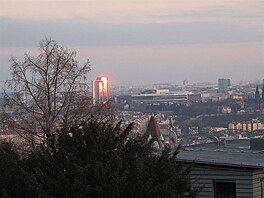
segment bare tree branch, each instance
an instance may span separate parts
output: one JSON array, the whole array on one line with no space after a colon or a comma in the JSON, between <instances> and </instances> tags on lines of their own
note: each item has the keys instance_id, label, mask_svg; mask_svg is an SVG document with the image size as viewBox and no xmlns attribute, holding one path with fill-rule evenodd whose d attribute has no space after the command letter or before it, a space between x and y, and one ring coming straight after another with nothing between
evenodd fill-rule
<instances>
[{"instance_id":1,"label":"bare tree branch","mask_svg":"<svg viewBox=\"0 0 264 198\"><path fill-rule=\"evenodd\" d=\"M39 55L35 58L27 54L24 55L24 60L20 62L14 57L10 58L11 68L11 79L6 82L6 89L5 96L7 100L4 106L5 118L5 122L16 132L29 141L28 136L24 135L28 133L44 140L60 127L65 122L73 121L86 116L90 113L90 102L84 103L88 106L83 106L83 98L89 101L88 92L88 86L82 86L88 84L86 76L90 70L90 65L89 61L85 62L81 67L76 58L76 52L59 45L55 40L47 39L40 43L39 50ZM80 112L80 105L82 109Z\"/></svg>"}]
</instances>

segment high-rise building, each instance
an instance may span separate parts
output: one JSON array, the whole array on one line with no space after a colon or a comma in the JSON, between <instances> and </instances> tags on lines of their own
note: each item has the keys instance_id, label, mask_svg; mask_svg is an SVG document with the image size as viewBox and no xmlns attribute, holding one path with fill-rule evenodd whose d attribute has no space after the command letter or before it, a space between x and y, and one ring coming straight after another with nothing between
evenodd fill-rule
<instances>
[{"instance_id":1,"label":"high-rise building","mask_svg":"<svg viewBox=\"0 0 264 198\"><path fill-rule=\"evenodd\" d=\"M261 94L260 94L258 85L257 83L255 94L255 102L257 106L255 106L259 109L260 108L261 98Z\"/></svg>"},{"instance_id":2,"label":"high-rise building","mask_svg":"<svg viewBox=\"0 0 264 198\"><path fill-rule=\"evenodd\" d=\"M260 99L260 94L258 84L257 84L255 93L255 97L256 101L259 101Z\"/></svg>"},{"instance_id":3,"label":"high-rise building","mask_svg":"<svg viewBox=\"0 0 264 198\"><path fill-rule=\"evenodd\" d=\"M108 99L108 78L104 76L100 77L96 78L98 79L92 81L92 90L93 100L93 104L96 104L106 102Z\"/></svg>"},{"instance_id":4,"label":"high-rise building","mask_svg":"<svg viewBox=\"0 0 264 198\"><path fill-rule=\"evenodd\" d=\"M230 79L226 79L222 78L220 79L218 79L218 87L220 90L224 90L230 87L231 86Z\"/></svg>"}]
</instances>

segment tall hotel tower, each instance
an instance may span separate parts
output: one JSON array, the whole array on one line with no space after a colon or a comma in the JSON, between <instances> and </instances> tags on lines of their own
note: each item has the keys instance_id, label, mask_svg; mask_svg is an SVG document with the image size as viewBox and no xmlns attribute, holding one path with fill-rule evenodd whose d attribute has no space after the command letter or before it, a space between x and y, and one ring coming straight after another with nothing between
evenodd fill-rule
<instances>
[{"instance_id":1,"label":"tall hotel tower","mask_svg":"<svg viewBox=\"0 0 264 198\"><path fill-rule=\"evenodd\" d=\"M108 99L108 78L103 76L102 77L98 77L97 79L92 81L92 90L93 100L93 104L96 104L106 102Z\"/></svg>"}]
</instances>

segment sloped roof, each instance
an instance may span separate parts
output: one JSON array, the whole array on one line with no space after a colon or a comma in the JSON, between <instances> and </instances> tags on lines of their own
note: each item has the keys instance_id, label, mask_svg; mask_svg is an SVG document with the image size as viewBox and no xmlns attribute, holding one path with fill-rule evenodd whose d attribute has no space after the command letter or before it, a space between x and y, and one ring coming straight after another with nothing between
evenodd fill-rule
<instances>
[{"instance_id":1,"label":"sloped roof","mask_svg":"<svg viewBox=\"0 0 264 198\"><path fill-rule=\"evenodd\" d=\"M158 142L160 147L162 145L160 139L161 133L157 123L157 121L155 117L155 116L152 115L150 118L146 131L145 135L147 139L149 136L153 137L153 140Z\"/></svg>"}]
</instances>

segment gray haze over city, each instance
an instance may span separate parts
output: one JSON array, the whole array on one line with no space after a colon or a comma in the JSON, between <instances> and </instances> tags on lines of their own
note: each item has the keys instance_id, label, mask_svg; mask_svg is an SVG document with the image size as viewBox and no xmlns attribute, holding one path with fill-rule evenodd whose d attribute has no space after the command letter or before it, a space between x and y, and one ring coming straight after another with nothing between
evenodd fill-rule
<instances>
[{"instance_id":1,"label":"gray haze over city","mask_svg":"<svg viewBox=\"0 0 264 198\"><path fill-rule=\"evenodd\" d=\"M102 74L107 74L113 84L129 84L140 85L158 83L182 83L183 80L188 79L190 83L203 82L217 82L217 78L230 78L232 82L247 81L256 82L263 79L264 69L264 0L234 0L228 1L208 0L194 1L196 0L178 1L173 0L141 1L102 0L90 1L44 1L40 0L30 1L12 1L0 0L0 81L4 82L9 76L9 64L8 59L13 55L21 59L26 52L36 56L38 43L45 38L55 39L65 46L74 49L78 52L78 58L81 62L88 58L90 59L92 70L89 78L93 79Z\"/></svg>"}]
</instances>

